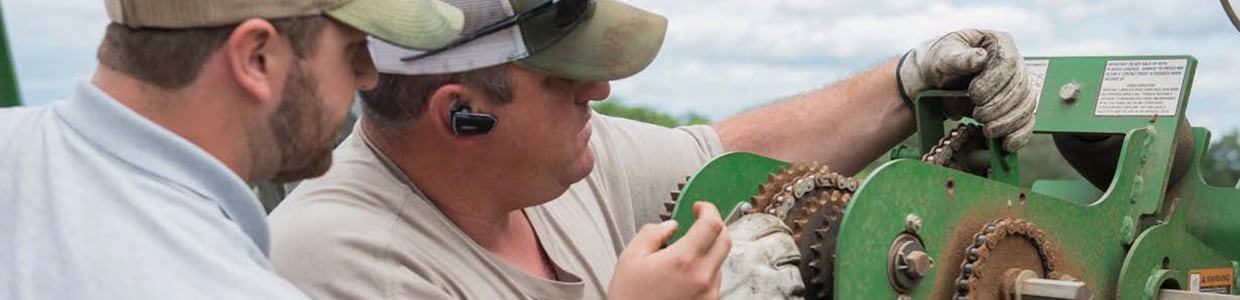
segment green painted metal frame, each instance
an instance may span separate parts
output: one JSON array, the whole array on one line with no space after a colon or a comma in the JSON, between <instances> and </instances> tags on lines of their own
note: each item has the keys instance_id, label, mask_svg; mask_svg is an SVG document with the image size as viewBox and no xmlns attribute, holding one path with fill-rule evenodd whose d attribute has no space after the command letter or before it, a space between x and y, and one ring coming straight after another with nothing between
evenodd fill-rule
<instances>
[{"instance_id":1,"label":"green painted metal frame","mask_svg":"<svg viewBox=\"0 0 1240 300\"><path fill-rule=\"evenodd\" d=\"M0 8L0 107L16 106L21 105L20 92L19 93L18 83L11 53L9 49L7 35L7 28L4 21L2 8Z\"/></svg>"},{"instance_id":2,"label":"green painted metal frame","mask_svg":"<svg viewBox=\"0 0 1240 300\"><path fill-rule=\"evenodd\" d=\"M1167 281L1186 288L1188 270L1199 268L1235 268L1240 251L1240 220L1240 190L1205 186L1196 167L1208 144L1208 131L1196 128L1194 165L1173 193L1168 193L1171 157L1191 89L1196 60L1189 56L1141 56L1137 57L1045 57L1050 63L1038 110L1035 132L1048 134L1101 133L1125 135L1116 174L1109 189L1098 199L1062 199L1055 196L1087 195L1066 184L1036 184L1033 190L1018 188L1016 154L991 150L993 172L989 179L908 159L893 160L872 172L857 191L839 228L835 299L889 299L898 297L888 282L887 255L892 239L905 231L905 216L915 214L921 218L923 227L916 233L936 261L932 274L908 294L918 299L940 299L950 297L965 247L985 223L1004 216L1024 218L1038 224L1056 246L1050 251L1064 266L1063 272L1088 283L1098 299L1144 299ZM1188 63L1175 116L1095 117L1094 110L1107 60L1185 59ZM680 197L720 203L721 214L728 215L738 202L746 200L781 162L756 158L751 155L733 154L718 157L695 176ZM944 134L941 103L965 99L962 92L928 92L919 96L918 126L922 141L935 141ZM1082 86L1080 96L1074 101L1059 101L1058 88L1069 82ZM684 229L693 220L687 205L679 205L673 214Z\"/></svg>"},{"instance_id":3,"label":"green painted metal frame","mask_svg":"<svg viewBox=\"0 0 1240 300\"><path fill-rule=\"evenodd\" d=\"M1194 128L1194 150L1192 162L1186 176L1173 186L1167 194L1172 204L1170 215L1159 220L1157 224L1142 232L1131 248L1124 262L1118 289L1118 299L1156 299L1158 288L1165 287L1188 288L1190 281L1188 275L1191 270L1200 269L1231 268L1234 274L1240 274L1236 261L1240 259L1240 222L1236 217L1240 215L1240 192L1232 188L1213 187L1206 184L1200 173L1200 161L1205 155L1209 142L1209 132L1203 128Z\"/></svg>"},{"instance_id":4,"label":"green painted metal frame","mask_svg":"<svg viewBox=\"0 0 1240 300\"><path fill-rule=\"evenodd\" d=\"M669 245L683 236L690 224L697 220L691 209L691 205L679 205L683 203L690 203L705 200L714 204L721 214L725 218L743 202L748 202L750 196L757 194L759 184L768 180L767 175L777 172L779 168L788 166L788 163L748 153L735 152L722 155L708 163L701 172L691 178L683 188L681 198L677 199L678 204L673 210L673 219L678 221L679 225L677 231L667 243ZM695 199L692 201L679 201L682 199Z\"/></svg>"}]
</instances>

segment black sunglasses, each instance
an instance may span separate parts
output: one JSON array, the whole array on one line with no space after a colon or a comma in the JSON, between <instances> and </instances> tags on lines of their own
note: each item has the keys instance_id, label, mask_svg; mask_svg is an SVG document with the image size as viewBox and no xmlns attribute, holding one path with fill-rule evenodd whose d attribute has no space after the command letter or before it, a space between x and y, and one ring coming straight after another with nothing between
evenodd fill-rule
<instances>
[{"instance_id":1,"label":"black sunglasses","mask_svg":"<svg viewBox=\"0 0 1240 300\"><path fill-rule=\"evenodd\" d=\"M463 35L441 47L428 50L418 54L402 57L401 61L406 62L431 56L514 26L529 21L553 11L554 15L550 19L544 18L537 19L549 24L542 24L538 27L560 31L566 33L591 15L597 0L550 0L534 7L520 12L485 26L473 32ZM549 41L553 42L559 38Z\"/></svg>"}]
</instances>

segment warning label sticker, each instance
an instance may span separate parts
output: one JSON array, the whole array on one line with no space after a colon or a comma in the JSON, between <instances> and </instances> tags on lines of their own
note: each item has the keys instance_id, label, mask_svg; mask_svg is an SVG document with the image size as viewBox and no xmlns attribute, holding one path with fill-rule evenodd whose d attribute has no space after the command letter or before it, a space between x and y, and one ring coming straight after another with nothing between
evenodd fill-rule
<instances>
[{"instance_id":1,"label":"warning label sticker","mask_svg":"<svg viewBox=\"0 0 1240 300\"><path fill-rule=\"evenodd\" d=\"M1232 268L1219 268L1215 269L1205 269L1191 270L1189 273L1189 291L1207 293L1231 294L1233 287L1234 274Z\"/></svg>"},{"instance_id":2,"label":"warning label sticker","mask_svg":"<svg viewBox=\"0 0 1240 300\"><path fill-rule=\"evenodd\" d=\"M1171 59L1169 60L1136 60L1108 61L1106 67L1095 112L1096 116L1171 116L1176 114L1178 100L1186 73L1187 59Z\"/></svg>"},{"instance_id":3,"label":"warning label sticker","mask_svg":"<svg viewBox=\"0 0 1240 300\"><path fill-rule=\"evenodd\" d=\"M1035 104L1034 113L1036 114L1038 105L1039 106L1045 80L1049 66L1049 60L1025 60L1025 67L1028 73L1030 73L1030 88L1033 92L1035 96Z\"/></svg>"}]
</instances>

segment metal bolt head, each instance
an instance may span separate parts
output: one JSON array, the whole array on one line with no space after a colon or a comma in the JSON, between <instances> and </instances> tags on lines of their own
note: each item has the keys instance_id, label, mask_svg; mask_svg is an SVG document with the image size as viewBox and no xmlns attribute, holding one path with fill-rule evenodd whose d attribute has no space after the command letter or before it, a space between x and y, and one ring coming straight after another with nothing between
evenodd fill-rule
<instances>
[{"instance_id":1,"label":"metal bolt head","mask_svg":"<svg viewBox=\"0 0 1240 300\"><path fill-rule=\"evenodd\" d=\"M1073 102L1079 97L1080 93L1080 85L1075 82L1065 83L1060 89L1059 94L1060 99L1066 102Z\"/></svg>"},{"instance_id":2,"label":"metal bolt head","mask_svg":"<svg viewBox=\"0 0 1240 300\"><path fill-rule=\"evenodd\" d=\"M917 233L920 229L922 225L922 221L921 221L920 217L914 214L910 214L906 216L905 224L905 228L908 232L913 233Z\"/></svg>"},{"instance_id":3,"label":"metal bolt head","mask_svg":"<svg viewBox=\"0 0 1240 300\"><path fill-rule=\"evenodd\" d=\"M914 251L903 257L908 268L904 271L913 278L922 278L929 274L931 268L933 263L932 259L923 251Z\"/></svg>"}]
</instances>

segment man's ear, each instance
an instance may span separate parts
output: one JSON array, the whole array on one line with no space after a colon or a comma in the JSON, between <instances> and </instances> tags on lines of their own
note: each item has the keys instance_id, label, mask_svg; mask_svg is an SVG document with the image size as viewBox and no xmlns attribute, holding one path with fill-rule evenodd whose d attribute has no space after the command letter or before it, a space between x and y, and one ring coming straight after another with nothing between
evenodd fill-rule
<instances>
[{"instance_id":1,"label":"man's ear","mask_svg":"<svg viewBox=\"0 0 1240 300\"><path fill-rule=\"evenodd\" d=\"M237 25L229 37L224 47L228 65L228 69L239 86L255 98L261 101L277 101L290 68L292 51L270 22L262 19L248 19Z\"/></svg>"},{"instance_id":2,"label":"man's ear","mask_svg":"<svg viewBox=\"0 0 1240 300\"><path fill-rule=\"evenodd\" d=\"M455 136L452 127L451 112L455 105L466 104L472 105L476 102L482 101L471 101L472 97L468 96L468 91L463 85L457 84L445 84L432 93L428 100L427 110L425 113L428 120L432 121L435 127L437 132L449 136Z\"/></svg>"}]
</instances>

